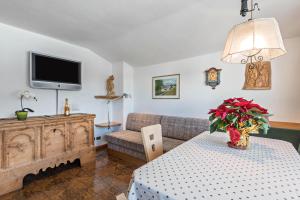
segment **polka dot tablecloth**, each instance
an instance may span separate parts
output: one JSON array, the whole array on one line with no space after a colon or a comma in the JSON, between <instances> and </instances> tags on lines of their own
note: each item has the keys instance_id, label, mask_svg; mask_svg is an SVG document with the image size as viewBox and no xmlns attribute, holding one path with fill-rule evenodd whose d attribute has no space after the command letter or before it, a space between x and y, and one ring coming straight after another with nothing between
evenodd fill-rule
<instances>
[{"instance_id":1,"label":"polka dot tablecloth","mask_svg":"<svg viewBox=\"0 0 300 200\"><path fill-rule=\"evenodd\" d=\"M129 190L128 197L129 200L200 200L208 199L221 200L278 200L289 200L291 199L300 200L300 156L290 143L283 141L271 139L255 137L250 137L250 148L246 150L240 150L229 148L226 143L229 139L226 133L215 133L211 134L205 132L149 163L136 170L133 175L132 185Z\"/></svg>"}]
</instances>

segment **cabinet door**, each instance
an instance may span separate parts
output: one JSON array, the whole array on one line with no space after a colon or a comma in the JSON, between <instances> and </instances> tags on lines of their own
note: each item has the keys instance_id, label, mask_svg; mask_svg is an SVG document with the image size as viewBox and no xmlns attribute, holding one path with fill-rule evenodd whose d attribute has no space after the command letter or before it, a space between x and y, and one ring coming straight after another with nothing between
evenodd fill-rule
<instances>
[{"instance_id":1,"label":"cabinet door","mask_svg":"<svg viewBox=\"0 0 300 200\"><path fill-rule=\"evenodd\" d=\"M90 122L75 122L71 124L70 141L72 151L73 150L80 150L80 149L88 147L90 144L90 133L91 129L90 126Z\"/></svg>"},{"instance_id":2,"label":"cabinet door","mask_svg":"<svg viewBox=\"0 0 300 200\"><path fill-rule=\"evenodd\" d=\"M37 158L38 158L38 129L34 128L22 128L24 129L13 130L4 132L4 140L2 145L4 146L4 157L3 164L5 169L6 168L15 167L20 165L32 162Z\"/></svg>"},{"instance_id":3,"label":"cabinet door","mask_svg":"<svg viewBox=\"0 0 300 200\"><path fill-rule=\"evenodd\" d=\"M46 157L54 157L58 155L67 151L67 143L68 145L67 139L66 128L65 124L58 124L54 125L47 125L44 127L43 136L43 156Z\"/></svg>"}]
</instances>

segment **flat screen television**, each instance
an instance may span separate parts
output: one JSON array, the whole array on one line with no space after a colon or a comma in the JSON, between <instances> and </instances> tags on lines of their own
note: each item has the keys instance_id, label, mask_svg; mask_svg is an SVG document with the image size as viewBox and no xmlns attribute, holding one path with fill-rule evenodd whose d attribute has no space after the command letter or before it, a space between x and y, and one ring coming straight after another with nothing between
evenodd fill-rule
<instances>
[{"instance_id":1,"label":"flat screen television","mask_svg":"<svg viewBox=\"0 0 300 200\"><path fill-rule=\"evenodd\" d=\"M54 89L65 90L79 90L82 88L81 81L81 62L71 60L62 58L55 57L34 52L30 52L30 86L33 88Z\"/></svg>"}]
</instances>

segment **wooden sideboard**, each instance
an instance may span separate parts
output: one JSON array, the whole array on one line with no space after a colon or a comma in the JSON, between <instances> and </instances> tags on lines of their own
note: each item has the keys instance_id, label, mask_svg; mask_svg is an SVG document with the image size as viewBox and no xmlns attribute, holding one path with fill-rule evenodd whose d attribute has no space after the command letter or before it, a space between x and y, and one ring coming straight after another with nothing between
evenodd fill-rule
<instances>
[{"instance_id":1,"label":"wooden sideboard","mask_svg":"<svg viewBox=\"0 0 300 200\"><path fill-rule=\"evenodd\" d=\"M29 118L25 121L19 121L15 119L0 119L0 195L19 189L23 187L23 178L29 174L37 174L41 170L45 170L50 167L52 168L61 164L62 163L72 162L76 159L80 159L81 165L95 160L94 133L94 121L95 115L89 114L75 114L67 117L62 115L53 116L33 117Z\"/></svg>"}]
</instances>

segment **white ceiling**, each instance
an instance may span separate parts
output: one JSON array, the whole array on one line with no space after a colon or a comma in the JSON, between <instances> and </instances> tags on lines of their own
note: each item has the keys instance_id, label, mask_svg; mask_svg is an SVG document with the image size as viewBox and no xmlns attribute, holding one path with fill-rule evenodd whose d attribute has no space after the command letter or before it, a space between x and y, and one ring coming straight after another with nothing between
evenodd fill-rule
<instances>
[{"instance_id":1,"label":"white ceiling","mask_svg":"<svg viewBox=\"0 0 300 200\"><path fill-rule=\"evenodd\" d=\"M222 50L224 45L227 33L233 24L240 23L243 19L239 16L240 0L0 0L0 22L8 24L70 42L90 49L101 56L112 62L122 60L134 66L143 66L195 56L216 51ZM300 0L257 0L262 10L255 17L275 17L279 22L284 38L300 36Z\"/></svg>"}]
</instances>

